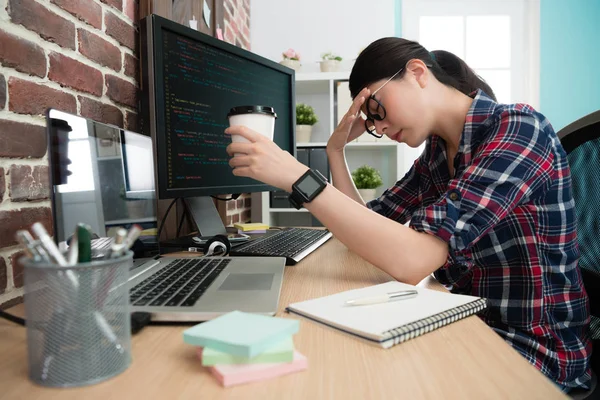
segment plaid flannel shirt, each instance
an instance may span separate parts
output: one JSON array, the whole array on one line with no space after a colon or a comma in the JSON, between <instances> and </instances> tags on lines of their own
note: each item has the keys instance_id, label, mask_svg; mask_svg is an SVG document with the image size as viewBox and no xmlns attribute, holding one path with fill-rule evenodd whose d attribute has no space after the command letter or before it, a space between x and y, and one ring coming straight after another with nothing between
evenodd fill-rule
<instances>
[{"instance_id":1,"label":"plaid flannel shirt","mask_svg":"<svg viewBox=\"0 0 600 400\"><path fill-rule=\"evenodd\" d=\"M366 204L374 211L400 223L410 222L411 229L433 235L448 243L448 261L433 274L440 282L452 287L452 291L488 298L488 309L480 316L485 322L550 379L567 387L587 386L590 376L589 303L577 265L579 257L576 230L576 217L567 157L554 130L546 118L526 104L505 105L496 103L482 91L477 91L467 116L454 164L455 176L450 178L444 141L435 134L428 139L424 152L405 176L379 198Z\"/></svg>"}]
</instances>

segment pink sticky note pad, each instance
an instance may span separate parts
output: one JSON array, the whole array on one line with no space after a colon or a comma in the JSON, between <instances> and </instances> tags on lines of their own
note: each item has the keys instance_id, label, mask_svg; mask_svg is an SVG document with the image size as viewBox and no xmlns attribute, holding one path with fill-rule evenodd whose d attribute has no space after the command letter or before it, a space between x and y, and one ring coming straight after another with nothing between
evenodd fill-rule
<instances>
[{"instance_id":1,"label":"pink sticky note pad","mask_svg":"<svg viewBox=\"0 0 600 400\"><path fill-rule=\"evenodd\" d=\"M305 356L294 350L294 358L292 362L288 363L276 363L236 365L217 365L210 368L211 372L220 382L225 387L251 382L264 380L304 370L308 368L308 362Z\"/></svg>"}]
</instances>

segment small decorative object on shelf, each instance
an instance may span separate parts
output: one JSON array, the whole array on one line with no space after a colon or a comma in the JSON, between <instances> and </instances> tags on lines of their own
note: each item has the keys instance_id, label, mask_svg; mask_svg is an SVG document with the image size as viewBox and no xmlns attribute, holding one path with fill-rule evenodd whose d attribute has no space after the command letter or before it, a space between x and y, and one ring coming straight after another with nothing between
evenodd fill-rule
<instances>
[{"instance_id":1,"label":"small decorative object on shelf","mask_svg":"<svg viewBox=\"0 0 600 400\"><path fill-rule=\"evenodd\" d=\"M383 184L382 179L378 171L374 168L367 165L363 165L352 172L352 178L356 187L364 201L367 202L375 198L375 190Z\"/></svg>"},{"instance_id":2,"label":"small decorative object on shelf","mask_svg":"<svg viewBox=\"0 0 600 400\"><path fill-rule=\"evenodd\" d=\"M289 49L282 53L283 58L280 62L280 64L284 65L297 71L301 68L300 58L300 54L290 47Z\"/></svg>"},{"instance_id":3,"label":"small decorative object on shelf","mask_svg":"<svg viewBox=\"0 0 600 400\"><path fill-rule=\"evenodd\" d=\"M331 52L322 54L322 61L320 62L320 66L321 72L335 72L340 70L340 65L343 58Z\"/></svg>"},{"instance_id":4,"label":"small decorative object on shelf","mask_svg":"<svg viewBox=\"0 0 600 400\"><path fill-rule=\"evenodd\" d=\"M312 131L312 126L318 122L318 119L313 108L306 104L300 103L296 105L296 143L305 143L310 142Z\"/></svg>"}]
</instances>

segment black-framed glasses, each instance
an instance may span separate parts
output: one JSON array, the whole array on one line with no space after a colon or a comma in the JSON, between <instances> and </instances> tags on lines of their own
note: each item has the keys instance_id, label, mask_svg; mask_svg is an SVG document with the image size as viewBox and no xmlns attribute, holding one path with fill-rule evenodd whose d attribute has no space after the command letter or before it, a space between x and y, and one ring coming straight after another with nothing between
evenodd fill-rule
<instances>
[{"instance_id":1,"label":"black-framed glasses","mask_svg":"<svg viewBox=\"0 0 600 400\"><path fill-rule=\"evenodd\" d=\"M403 71L406 67L403 67L393 75L377 89L372 93L366 101L366 109L365 128L368 133L373 136L377 138L381 138L385 135L381 134L377 134L374 121L382 121L386 116L386 110L379 100L378 100L373 96ZM428 63L424 64L429 68L433 66ZM370 110L376 110L373 112Z\"/></svg>"},{"instance_id":2,"label":"black-framed glasses","mask_svg":"<svg viewBox=\"0 0 600 400\"><path fill-rule=\"evenodd\" d=\"M387 116L385 108L381 103L381 102L374 97L376 93L382 89L386 85L403 71L405 67L403 67L391 76L388 80L372 93L366 101L366 111L365 128L368 133L373 136L377 138L381 138L385 135L376 133L374 121L381 121Z\"/></svg>"}]
</instances>

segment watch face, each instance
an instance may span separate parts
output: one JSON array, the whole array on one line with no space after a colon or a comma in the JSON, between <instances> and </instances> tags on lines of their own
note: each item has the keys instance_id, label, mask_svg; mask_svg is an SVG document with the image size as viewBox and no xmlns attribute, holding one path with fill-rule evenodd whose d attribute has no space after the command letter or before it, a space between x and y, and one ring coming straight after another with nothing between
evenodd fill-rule
<instances>
[{"instance_id":1,"label":"watch face","mask_svg":"<svg viewBox=\"0 0 600 400\"><path fill-rule=\"evenodd\" d=\"M310 175L307 175L302 181L297 184L297 188L301 191L307 196L305 197L309 197L321 186L319 182L314 178Z\"/></svg>"}]
</instances>

